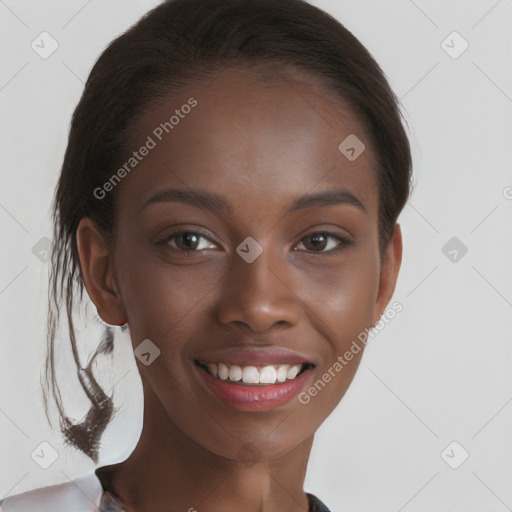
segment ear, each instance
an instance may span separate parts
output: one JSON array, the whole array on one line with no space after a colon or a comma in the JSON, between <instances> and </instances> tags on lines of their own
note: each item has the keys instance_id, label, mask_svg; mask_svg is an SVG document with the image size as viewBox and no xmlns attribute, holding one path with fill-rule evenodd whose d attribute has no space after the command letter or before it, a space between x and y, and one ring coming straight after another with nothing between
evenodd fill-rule
<instances>
[{"instance_id":1,"label":"ear","mask_svg":"<svg viewBox=\"0 0 512 512\"><path fill-rule=\"evenodd\" d=\"M113 275L112 256L109 246L95 224L90 218L85 217L80 220L76 233L77 245L82 272L86 289L102 320L111 325L124 325L127 321L118 288Z\"/></svg>"},{"instance_id":2,"label":"ear","mask_svg":"<svg viewBox=\"0 0 512 512\"><path fill-rule=\"evenodd\" d=\"M383 314L394 292L402 259L402 238L400 225L396 222L392 238L389 243L384 256L380 276L379 290L378 292L375 309L377 316L374 320L375 325Z\"/></svg>"}]
</instances>

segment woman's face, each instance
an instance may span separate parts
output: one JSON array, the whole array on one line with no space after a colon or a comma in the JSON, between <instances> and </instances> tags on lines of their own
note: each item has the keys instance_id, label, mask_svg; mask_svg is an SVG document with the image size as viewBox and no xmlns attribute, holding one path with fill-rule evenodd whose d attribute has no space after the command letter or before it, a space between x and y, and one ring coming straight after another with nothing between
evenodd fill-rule
<instances>
[{"instance_id":1,"label":"woman's face","mask_svg":"<svg viewBox=\"0 0 512 512\"><path fill-rule=\"evenodd\" d=\"M263 81L246 71L229 70L194 86L147 111L136 126L133 150L138 152L137 163L117 187L118 230L108 269L115 281L119 300L103 304L96 294L93 298L103 319L124 318L129 324L135 354L140 343L150 355L136 360L144 384L158 398L171 421L195 442L224 457L237 459L251 445L263 459L286 453L310 437L343 397L359 365L362 349L349 362L344 356L358 336L378 320L393 292L402 254L399 227L381 269L378 248L378 196L374 156L363 124L347 105L307 75L288 73L286 81ZM350 149L342 154L338 145L352 134L365 144L365 150L354 160ZM295 379L289 378L288 369L304 362L306 370ZM246 383L221 381L218 373L237 379L241 369ZM321 378L330 381L311 394L307 391ZM255 384L258 379L278 382ZM166 130L161 126L175 116ZM341 371L334 363L344 360Z\"/></svg>"}]
</instances>

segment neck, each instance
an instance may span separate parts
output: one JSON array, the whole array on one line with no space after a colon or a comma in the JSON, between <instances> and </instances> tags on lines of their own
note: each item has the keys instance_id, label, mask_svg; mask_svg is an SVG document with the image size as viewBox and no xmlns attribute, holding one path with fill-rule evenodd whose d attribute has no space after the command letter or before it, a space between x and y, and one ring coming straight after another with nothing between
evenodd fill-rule
<instances>
[{"instance_id":1,"label":"neck","mask_svg":"<svg viewBox=\"0 0 512 512\"><path fill-rule=\"evenodd\" d=\"M96 469L96 473L104 488L110 491L121 501L127 512L138 512L150 510L154 512L184 511L235 512L263 512L279 510L283 512L303 512L308 510L308 501L303 487L313 436L309 438L284 455L270 460L251 456L250 449L244 462L226 458L205 448L179 430L152 392L144 385L144 421L140 439L130 457L123 462Z\"/></svg>"}]
</instances>

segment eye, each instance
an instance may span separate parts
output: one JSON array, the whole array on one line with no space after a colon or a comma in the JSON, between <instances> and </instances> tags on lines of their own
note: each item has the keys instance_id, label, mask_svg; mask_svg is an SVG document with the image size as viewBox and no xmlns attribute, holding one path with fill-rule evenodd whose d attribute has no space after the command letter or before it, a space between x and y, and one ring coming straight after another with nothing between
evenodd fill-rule
<instances>
[{"instance_id":1,"label":"eye","mask_svg":"<svg viewBox=\"0 0 512 512\"><path fill-rule=\"evenodd\" d=\"M162 245L171 247L171 249L187 252L197 252L211 248L216 248L215 244L207 236L202 233L193 231L182 230L170 234L158 242L158 245Z\"/></svg>"},{"instance_id":2,"label":"eye","mask_svg":"<svg viewBox=\"0 0 512 512\"><path fill-rule=\"evenodd\" d=\"M347 238L336 233L322 231L324 232L315 232L308 235L300 241L299 245L302 244L308 252L323 254L327 253L331 254L336 253L345 247L353 245L353 242ZM306 243L302 242L306 240Z\"/></svg>"},{"instance_id":3,"label":"eye","mask_svg":"<svg viewBox=\"0 0 512 512\"><path fill-rule=\"evenodd\" d=\"M156 244L169 247L173 250L184 252L198 252L209 249L215 249L217 247L206 234L200 232L188 230L180 230L166 236ZM346 247L353 245L351 240L337 233L326 231L310 233L301 240L298 247L302 245L305 249L307 253L330 254L336 253Z\"/></svg>"}]
</instances>

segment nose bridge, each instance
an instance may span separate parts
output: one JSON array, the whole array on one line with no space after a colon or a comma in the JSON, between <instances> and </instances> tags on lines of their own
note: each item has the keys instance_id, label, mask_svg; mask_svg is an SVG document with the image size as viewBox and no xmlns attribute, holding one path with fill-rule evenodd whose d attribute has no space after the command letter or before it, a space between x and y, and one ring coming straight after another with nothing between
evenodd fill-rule
<instances>
[{"instance_id":1,"label":"nose bridge","mask_svg":"<svg viewBox=\"0 0 512 512\"><path fill-rule=\"evenodd\" d=\"M223 289L221 293L221 302L219 310L219 321L225 324L240 322L247 324L251 330L261 332L278 323L296 324L299 318L300 308L297 297L293 292L293 287L289 279L289 273L285 272L286 264L277 252L268 247L263 247L263 251L252 261L234 252L229 273L225 276ZM240 249L248 249L242 242ZM251 250L249 241L249 252Z\"/></svg>"}]
</instances>

